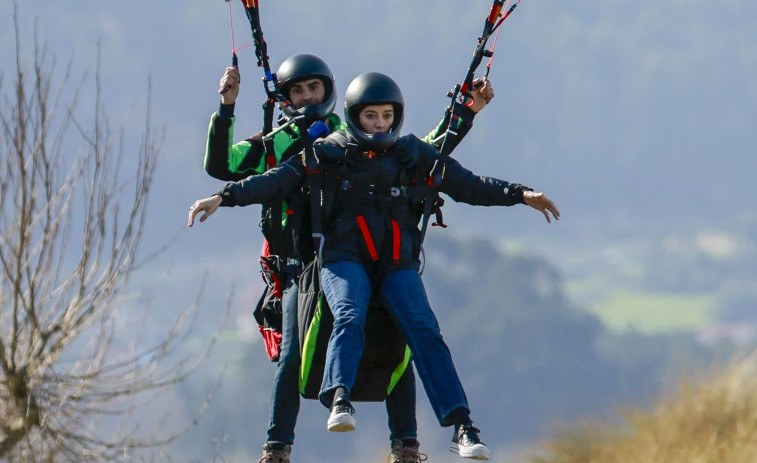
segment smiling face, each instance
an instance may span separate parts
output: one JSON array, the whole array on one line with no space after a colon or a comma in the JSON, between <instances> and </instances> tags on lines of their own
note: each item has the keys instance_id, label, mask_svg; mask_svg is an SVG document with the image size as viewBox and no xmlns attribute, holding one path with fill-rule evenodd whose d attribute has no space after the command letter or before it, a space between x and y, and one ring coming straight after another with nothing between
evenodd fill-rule
<instances>
[{"instance_id":1,"label":"smiling face","mask_svg":"<svg viewBox=\"0 0 757 463\"><path fill-rule=\"evenodd\" d=\"M394 121L394 108L392 104L382 104L378 105L369 105L362 109L358 116L358 121L363 131L369 134L375 134L388 133Z\"/></svg>"},{"instance_id":2,"label":"smiling face","mask_svg":"<svg viewBox=\"0 0 757 463\"><path fill-rule=\"evenodd\" d=\"M323 103L326 91L323 81L319 78L310 78L292 84L289 90L289 98L293 106L298 109L306 106L315 105Z\"/></svg>"}]
</instances>

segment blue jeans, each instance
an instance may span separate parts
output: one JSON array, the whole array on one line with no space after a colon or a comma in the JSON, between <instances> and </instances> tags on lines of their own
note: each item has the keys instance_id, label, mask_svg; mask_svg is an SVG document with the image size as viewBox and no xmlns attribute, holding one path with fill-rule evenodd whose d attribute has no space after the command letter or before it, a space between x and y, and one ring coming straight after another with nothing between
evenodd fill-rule
<instances>
[{"instance_id":1,"label":"blue jeans","mask_svg":"<svg viewBox=\"0 0 757 463\"><path fill-rule=\"evenodd\" d=\"M282 298L282 339L278 364L271 396L270 420L267 435L267 442L278 442L290 445L294 442L294 431L300 406L299 383L300 350L298 332L297 303L298 281L294 274L287 274ZM415 379L411 363L406 372L396 384L392 393L386 400L386 404L390 434L390 439L417 438L417 425L415 415L416 402Z\"/></svg>"},{"instance_id":2,"label":"blue jeans","mask_svg":"<svg viewBox=\"0 0 757 463\"><path fill-rule=\"evenodd\" d=\"M379 291L383 305L387 309L402 333L414 356L414 361L430 402L440 424L446 426L453 424L448 417L451 412L461 407L469 411L467 399L450 354L428 300L420 275L413 268L389 272L381 284ZM358 262L341 261L324 264L321 274L322 287L334 316L334 327L329 341L325 371L320 393L321 400L327 407L331 403L334 390L339 387L351 388L355 381L359 362L364 346L364 325L371 292L371 282L365 267Z\"/></svg>"},{"instance_id":3,"label":"blue jeans","mask_svg":"<svg viewBox=\"0 0 757 463\"><path fill-rule=\"evenodd\" d=\"M299 344L297 314L298 281L294 274L287 273L284 282L284 288L281 299L282 305L282 339L280 349L280 354L271 395L270 421L267 436L267 442L279 442L291 445L294 439L294 431L300 406L299 383L300 349Z\"/></svg>"}]
</instances>

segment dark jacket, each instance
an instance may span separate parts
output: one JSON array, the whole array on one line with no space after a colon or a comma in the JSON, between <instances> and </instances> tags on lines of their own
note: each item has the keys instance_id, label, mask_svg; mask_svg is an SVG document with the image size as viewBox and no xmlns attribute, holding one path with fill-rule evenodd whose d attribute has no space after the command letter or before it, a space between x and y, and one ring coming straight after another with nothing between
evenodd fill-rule
<instances>
[{"instance_id":1,"label":"dark jacket","mask_svg":"<svg viewBox=\"0 0 757 463\"><path fill-rule=\"evenodd\" d=\"M300 153L303 148L301 138L296 126L291 126L278 132L273 139L273 156L267 156L264 145L261 131L243 141L233 144L235 119L234 112L235 104L220 106L218 112L213 113L209 123L204 166L207 173L215 178L226 181L240 181L252 175L262 174L275 166ZM262 231L269 243L271 254L284 258L291 257L307 261L312 253L309 226L309 210L307 204L307 197L300 194L294 194L290 196L262 203L261 220ZM471 129L475 115L469 108L463 108L460 118L453 122L452 127L458 135L450 146L450 151L454 149ZM446 116L423 140L439 148L444 140L449 121ZM332 114L325 121L331 132L346 131L346 126L337 115ZM281 233L275 233L271 218L275 211L281 214Z\"/></svg>"},{"instance_id":2,"label":"dark jacket","mask_svg":"<svg viewBox=\"0 0 757 463\"><path fill-rule=\"evenodd\" d=\"M323 255L323 262L346 260L360 262L368 265L383 263L394 269L420 267L419 257L421 206L413 189L421 189L439 154L435 148L412 135L401 137L393 147L382 153L363 152L347 146L349 140L342 134L336 133L314 144L320 163L320 170L323 177L323 232L325 240ZM523 192L529 188L493 178L477 176L451 158L446 157L444 175L438 190L458 202L484 206L509 206L523 202ZM219 193L222 197L222 206L241 206L266 202L291 196L301 189L307 174L302 158L293 157L279 166L261 175L253 176L239 182L229 184Z\"/></svg>"}]
</instances>

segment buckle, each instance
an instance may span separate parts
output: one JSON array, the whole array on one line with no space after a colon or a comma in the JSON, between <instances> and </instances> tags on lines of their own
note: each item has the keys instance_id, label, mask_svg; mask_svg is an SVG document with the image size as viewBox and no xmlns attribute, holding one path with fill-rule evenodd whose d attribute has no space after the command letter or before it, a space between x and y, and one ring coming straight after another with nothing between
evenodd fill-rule
<instances>
[{"instance_id":1,"label":"buckle","mask_svg":"<svg viewBox=\"0 0 757 463\"><path fill-rule=\"evenodd\" d=\"M409 196L408 189L406 186L394 186L390 188L390 195L393 197L398 197L402 196L405 197Z\"/></svg>"}]
</instances>

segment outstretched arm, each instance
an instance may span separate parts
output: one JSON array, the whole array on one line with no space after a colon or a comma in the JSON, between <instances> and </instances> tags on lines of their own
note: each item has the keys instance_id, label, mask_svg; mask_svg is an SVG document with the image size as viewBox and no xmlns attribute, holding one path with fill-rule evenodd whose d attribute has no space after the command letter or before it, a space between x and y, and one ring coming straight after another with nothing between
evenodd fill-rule
<instances>
[{"instance_id":1,"label":"outstretched arm","mask_svg":"<svg viewBox=\"0 0 757 463\"><path fill-rule=\"evenodd\" d=\"M214 195L207 198L201 199L194 202L189 211L188 222L189 227L193 226L195 217L201 212L205 212L198 221L203 222L215 212L221 204L223 198L219 195Z\"/></svg>"},{"instance_id":2,"label":"outstretched arm","mask_svg":"<svg viewBox=\"0 0 757 463\"><path fill-rule=\"evenodd\" d=\"M554 202L541 192L527 191L523 191L523 199L525 204L543 213L549 223L551 223L550 212L555 220L559 220L560 216L559 210Z\"/></svg>"},{"instance_id":3,"label":"outstretched arm","mask_svg":"<svg viewBox=\"0 0 757 463\"><path fill-rule=\"evenodd\" d=\"M452 158L447 158L445 164L445 171L440 190L450 196L453 200L473 205L488 206L512 206L518 204L525 204L543 213L550 224L553 219L559 220L560 216L559 210L554 202L541 192L534 192L531 188L521 184L512 183L495 178L476 175L462 166L459 162ZM439 153L431 153L432 155L425 158L427 162L433 161ZM428 147L425 152L429 153L432 148Z\"/></svg>"}]
</instances>

